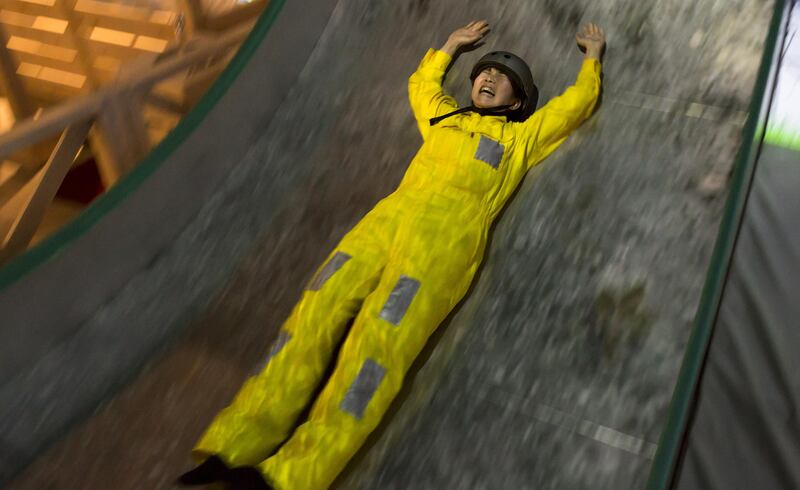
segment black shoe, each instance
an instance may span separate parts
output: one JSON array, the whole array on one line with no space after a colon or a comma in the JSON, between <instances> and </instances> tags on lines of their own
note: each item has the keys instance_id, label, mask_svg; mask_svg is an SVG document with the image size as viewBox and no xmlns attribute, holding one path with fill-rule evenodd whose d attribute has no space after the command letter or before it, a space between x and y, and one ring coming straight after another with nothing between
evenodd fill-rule
<instances>
[{"instance_id":1,"label":"black shoe","mask_svg":"<svg viewBox=\"0 0 800 490\"><path fill-rule=\"evenodd\" d=\"M232 468L226 475L225 480L228 484L229 490L272 490L272 487L267 484L261 474L256 468L247 466Z\"/></svg>"},{"instance_id":2,"label":"black shoe","mask_svg":"<svg viewBox=\"0 0 800 490\"><path fill-rule=\"evenodd\" d=\"M196 486L203 485L219 481L227 480L227 476L231 471L218 456L212 455L197 467L179 476L177 483L186 486Z\"/></svg>"}]
</instances>

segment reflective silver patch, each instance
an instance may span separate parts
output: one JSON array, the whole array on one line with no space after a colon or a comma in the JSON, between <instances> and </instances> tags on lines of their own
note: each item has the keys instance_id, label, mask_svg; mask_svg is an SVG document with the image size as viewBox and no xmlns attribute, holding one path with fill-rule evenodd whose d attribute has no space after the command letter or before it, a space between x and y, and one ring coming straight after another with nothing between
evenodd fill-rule
<instances>
[{"instance_id":1,"label":"reflective silver patch","mask_svg":"<svg viewBox=\"0 0 800 490\"><path fill-rule=\"evenodd\" d=\"M324 266L318 273L312 281L308 289L312 291L318 291L324 284L328 280L349 260L351 259L351 256L342 252L336 252L334 255Z\"/></svg>"},{"instance_id":2,"label":"reflective silver patch","mask_svg":"<svg viewBox=\"0 0 800 490\"><path fill-rule=\"evenodd\" d=\"M501 144L485 136L481 135L478 147L474 157L476 159L484 162L497 169L502 159L504 151L504 146Z\"/></svg>"},{"instance_id":3,"label":"reflective silver patch","mask_svg":"<svg viewBox=\"0 0 800 490\"><path fill-rule=\"evenodd\" d=\"M341 409L351 414L359 419L363 418L364 412L367 406L381 382L387 370L372 359L366 359L352 384L351 384L340 405Z\"/></svg>"},{"instance_id":4,"label":"reflective silver patch","mask_svg":"<svg viewBox=\"0 0 800 490\"><path fill-rule=\"evenodd\" d=\"M384 319L397 326L404 316L414 297L420 285L419 281L409 277L401 275L398 281L389 296L383 308L379 314L380 318Z\"/></svg>"},{"instance_id":5,"label":"reflective silver patch","mask_svg":"<svg viewBox=\"0 0 800 490\"><path fill-rule=\"evenodd\" d=\"M283 348L287 344L291 338L291 334L283 330L281 330L275 340L271 346L269 351L266 357L259 367L256 372L262 371L267 365Z\"/></svg>"}]
</instances>

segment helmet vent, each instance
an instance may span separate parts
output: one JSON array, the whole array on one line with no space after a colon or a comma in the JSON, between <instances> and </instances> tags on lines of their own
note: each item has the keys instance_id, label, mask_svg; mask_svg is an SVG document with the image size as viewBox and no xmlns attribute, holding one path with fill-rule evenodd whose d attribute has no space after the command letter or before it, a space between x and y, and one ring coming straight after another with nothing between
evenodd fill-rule
<instances>
[{"instance_id":1,"label":"helmet vent","mask_svg":"<svg viewBox=\"0 0 800 490\"><path fill-rule=\"evenodd\" d=\"M510 55L506 54L504 54L504 58L508 59L511 58Z\"/></svg>"}]
</instances>

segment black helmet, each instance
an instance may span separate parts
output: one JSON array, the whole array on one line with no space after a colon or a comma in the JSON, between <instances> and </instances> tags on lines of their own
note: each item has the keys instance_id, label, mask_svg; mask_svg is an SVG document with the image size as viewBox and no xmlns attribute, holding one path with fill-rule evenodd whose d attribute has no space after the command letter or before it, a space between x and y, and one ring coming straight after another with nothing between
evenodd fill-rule
<instances>
[{"instance_id":1,"label":"black helmet","mask_svg":"<svg viewBox=\"0 0 800 490\"><path fill-rule=\"evenodd\" d=\"M489 67L495 67L508 76L514 87L517 96L523 99L523 105L511 115L508 119L524 121L535 111L538 101L538 89L534 82L530 68L524 60L510 52L500 51L493 51L483 56L474 66L469 79L473 82L480 72Z\"/></svg>"}]
</instances>

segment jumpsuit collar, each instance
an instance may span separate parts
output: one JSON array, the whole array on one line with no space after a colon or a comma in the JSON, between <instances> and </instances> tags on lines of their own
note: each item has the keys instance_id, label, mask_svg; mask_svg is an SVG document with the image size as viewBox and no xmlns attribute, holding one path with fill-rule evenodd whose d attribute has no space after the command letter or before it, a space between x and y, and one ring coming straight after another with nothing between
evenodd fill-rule
<instances>
[{"instance_id":1,"label":"jumpsuit collar","mask_svg":"<svg viewBox=\"0 0 800 490\"><path fill-rule=\"evenodd\" d=\"M507 122L507 118L503 115L489 115L483 116L476 113L472 113L458 119L454 122L461 130L469 132L486 132L489 127L503 127Z\"/></svg>"},{"instance_id":2,"label":"jumpsuit collar","mask_svg":"<svg viewBox=\"0 0 800 490\"><path fill-rule=\"evenodd\" d=\"M452 116L468 112L474 113L471 115L490 116L508 118L505 112L511 105L497 107L490 109L484 109L478 108L471 104L470 106L464 107L443 115L432 118L429 120L431 127L437 124L441 121Z\"/></svg>"}]
</instances>

